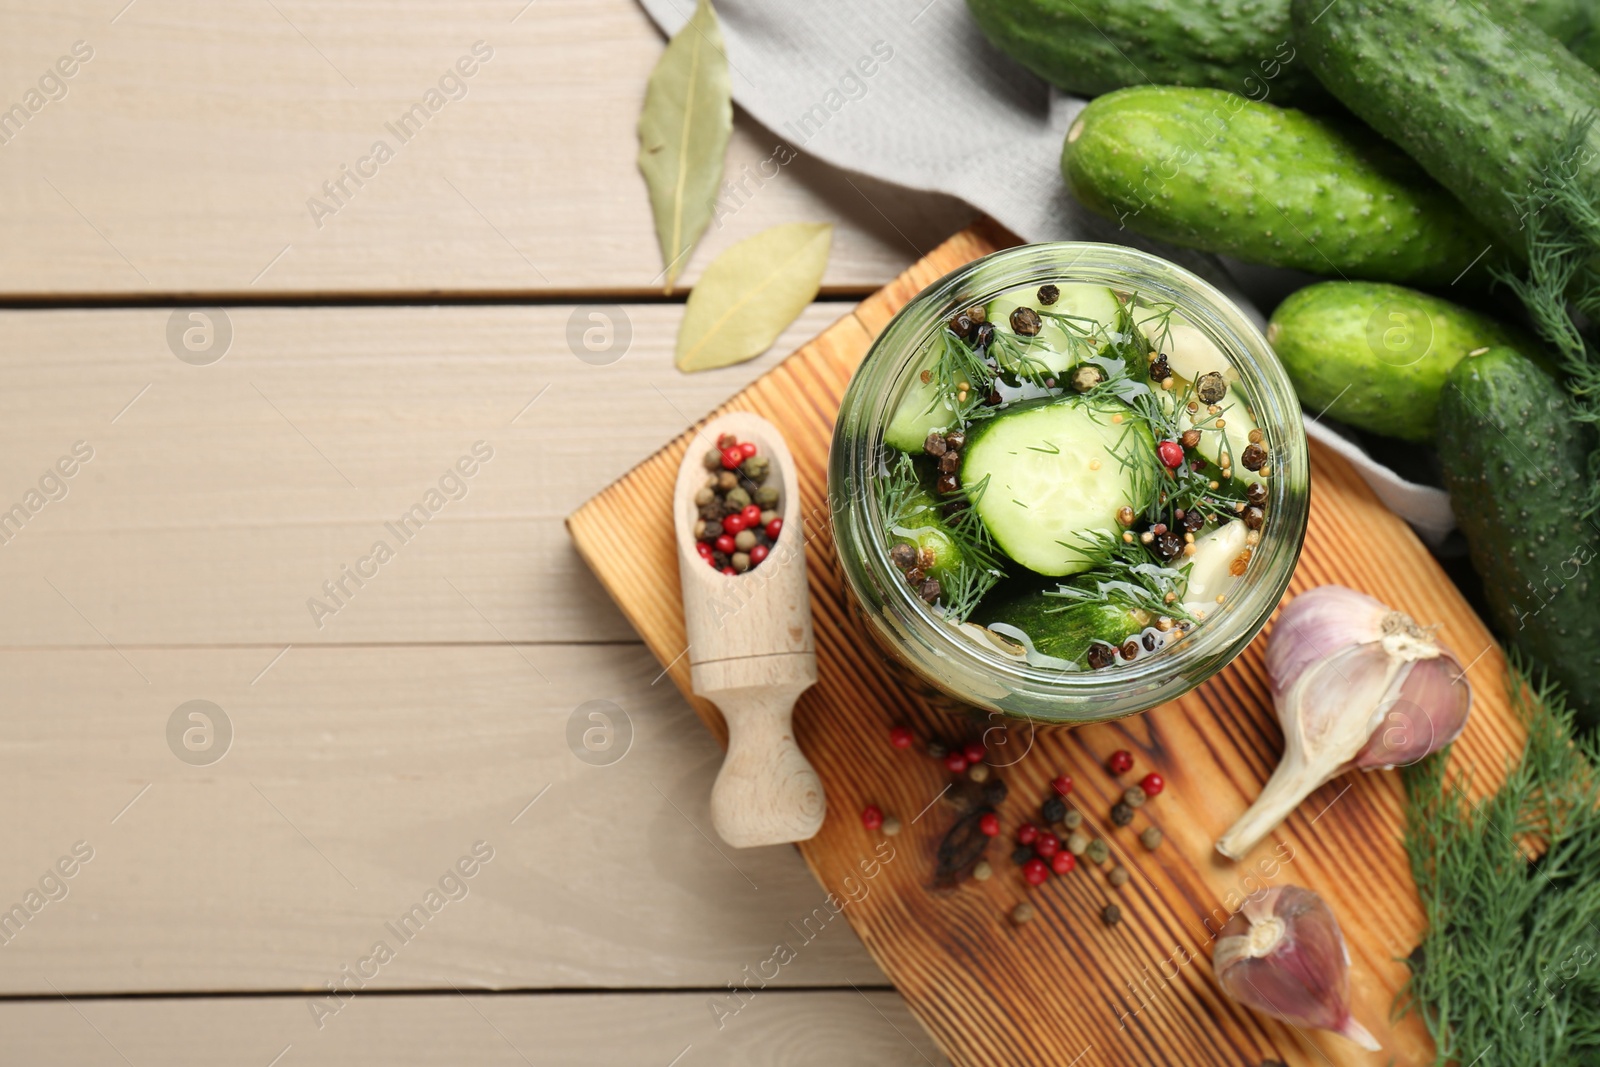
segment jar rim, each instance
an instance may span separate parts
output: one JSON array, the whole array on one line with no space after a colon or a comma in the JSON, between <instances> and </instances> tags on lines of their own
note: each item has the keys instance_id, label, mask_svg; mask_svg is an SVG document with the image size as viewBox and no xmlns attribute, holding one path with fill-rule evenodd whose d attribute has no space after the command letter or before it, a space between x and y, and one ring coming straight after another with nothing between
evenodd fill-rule
<instances>
[{"instance_id":1,"label":"jar rim","mask_svg":"<svg viewBox=\"0 0 1600 1067\"><path fill-rule=\"evenodd\" d=\"M835 428L828 481L835 546L842 572L874 635L937 687L965 702L1040 721L1093 722L1140 712L1184 693L1224 667L1259 633L1285 593L1303 542L1309 501L1309 462L1300 406L1286 372L1257 327L1231 300L1198 276L1154 255L1123 246L1086 242L1030 244L996 252L955 269L914 296L879 334L847 387ZM905 385L908 371L936 330L957 311L1008 290L1048 282L1092 282L1174 303L1178 314L1204 332L1233 362L1259 426L1271 428L1273 460L1264 527L1250 563L1251 579L1185 637L1157 653L1097 671L1068 671L1020 662L981 644L937 617L906 584L888 556L872 477L885 472L884 430Z\"/></svg>"}]
</instances>

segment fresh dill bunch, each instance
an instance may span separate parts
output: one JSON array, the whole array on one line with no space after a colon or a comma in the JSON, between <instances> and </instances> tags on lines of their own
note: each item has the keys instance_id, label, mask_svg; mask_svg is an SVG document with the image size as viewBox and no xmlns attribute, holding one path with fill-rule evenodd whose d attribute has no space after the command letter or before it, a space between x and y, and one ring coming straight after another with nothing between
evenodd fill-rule
<instances>
[{"instance_id":1,"label":"fresh dill bunch","mask_svg":"<svg viewBox=\"0 0 1600 1067\"><path fill-rule=\"evenodd\" d=\"M879 477L875 482L879 514L887 529L904 525L913 502L924 493L920 475L910 455L885 445L885 452L892 453L880 466Z\"/></svg>"},{"instance_id":2,"label":"fresh dill bunch","mask_svg":"<svg viewBox=\"0 0 1600 1067\"><path fill-rule=\"evenodd\" d=\"M984 598L1005 575L1003 571L969 562L963 563L949 580L941 585L939 606L946 620L958 624L966 621Z\"/></svg>"},{"instance_id":3,"label":"fresh dill bunch","mask_svg":"<svg viewBox=\"0 0 1600 1067\"><path fill-rule=\"evenodd\" d=\"M1043 388L1054 384L1055 373L1046 362L1033 354L1034 349L1048 348L1035 337L1025 340L1005 330L995 329L990 345L998 365L1018 378Z\"/></svg>"},{"instance_id":4,"label":"fresh dill bunch","mask_svg":"<svg viewBox=\"0 0 1600 1067\"><path fill-rule=\"evenodd\" d=\"M1057 612L1082 603L1112 604L1144 611L1152 615L1196 621L1181 603L1187 587L1189 565L1179 568L1158 564L1140 542L1128 543L1105 531L1089 531L1082 549L1091 562L1091 567L1054 591L1045 591L1044 596L1061 598L1064 602Z\"/></svg>"},{"instance_id":5,"label":"fresh dill bunch","mask_svg":"<svg viewBox=\"0 0 1600 1067\"><path fill-rule=\"evenodd\" d=\"M1556 686L1514 661L1507 676L1513 705L1527 728L1526 748L1498 791L1476 804L1467 798L1460 775L1447 773L1448 748L1405 770L1407 848L1427 923L1422 942L1407 960L1412 974L1396 1003L1399 1014L1417 1012L1436 1041L1436 1064L1488 1062L1509 1067L1600 1063L1600 854L1600 741L1575 736L1573 714Z\"/></svg>"}]
</instances>

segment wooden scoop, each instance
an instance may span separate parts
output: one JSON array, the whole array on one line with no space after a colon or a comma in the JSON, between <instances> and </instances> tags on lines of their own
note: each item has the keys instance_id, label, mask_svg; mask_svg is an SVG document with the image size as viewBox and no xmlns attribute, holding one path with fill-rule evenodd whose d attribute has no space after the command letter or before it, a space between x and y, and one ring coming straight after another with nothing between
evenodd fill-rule
<instances>
[{"instance_id":1,"label":"wooden scoop","mask_svg":"<svg viewBox=\"0 0 1600 1067\"><path fill-rule=\"evenodd\" d=\"M711 812L715 829L728 844L740 848L810 839L820 827L825 813L825 796L817 773L794 742L791 719L793 704L817 680L804 555L804 528L794 462L777 429L759 416L735 411L704 425L682 462L674 494L675 520L693 692L717 703L728 725L729 749L712 791ZM778 488L783 528L767 559L743 574L731 577L710 566L695 549L694 524L699 514L693 498L710 475L703 458L723 433L754 444L771 465L766 485Z\"/></svg>"}]
</instances>

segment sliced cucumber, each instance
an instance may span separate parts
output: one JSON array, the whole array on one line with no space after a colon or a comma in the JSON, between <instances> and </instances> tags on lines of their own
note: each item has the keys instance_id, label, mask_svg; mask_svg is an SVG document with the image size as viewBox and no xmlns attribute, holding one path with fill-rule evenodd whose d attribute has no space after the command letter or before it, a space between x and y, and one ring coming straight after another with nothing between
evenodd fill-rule
<instances>
[{"instance_id":1,"label":"sliced cucumber","mask_svg":"<svg viewBox=\"0 0 1600 1067\"><path fill-rule=\"evenodd\" d=\"M928 434L936 430L942 432L951 428L957 421L955 408L950 397L943 392L937 379L927 382L920 380L926 369L913 373L912 380L898 404L885 431L884 440L890 446L912 454L920 454Z\"/></svg>"},{"instance_id":2,"label":"sliced cucumber","mask_svg":"<svg viewBox=\"0 0 1600 1067\"><path fill-rule=\"evenodd\" d=\"M979 614L984 625L1003 637L1022 643L1018 635L1024 634L1036 660L1039 656L1081 665L1090 647L1097 642L1118 647L1129 637L1141 631L1152 621L1146 613L1122 605L1107 603L1071 603L1059 597L1046 596L1041 592L1032 592L1005 601Z\"/></svg>"},{"instance_id":3,"label":"sliced cucumber","mask_svg":"<svg viewBox=\"0 0 1600 1067\"><path fill-rule=\"evenodd\" d=\"M943 583L953 580L965 561L959 542L952 534L943 516L939 505L930 494L921 493L911 499L892 521L888 531L896 540L910 543L921 552L931 553L934 563L925 569L928 574Z\"/></svg>"},{"instance_id":4,"label":"sliced cucumber","mask_svg":"<svg viewBox=\"0 0 1600 1067\"><path fill-rule=\"evenodd\" d=\"M1249 411L1246 398L1240 385L1230 382L1229 391L1218 405L1221 410L1218 416L1210 416L1203 407L1193 415L1185 411L1180 414L1180 424L1186 429L1192 427L1200 429L1201 437L1196 449L1202 456L1221 467L1225 447L1230 460L1229 466L1231 477L1247 485L1264 481L1257 472L1246 469L1239 461L1244 449L1250 445L1250 434L1257 426ZM1215 423L1220 418L1224 426L1219 430Z\"/></svg>"},{"instance_id":5,"label":"sliced cucumber","mask_svg":"<svg viewBox=\"0 0 1600 1067\"><path fill-rule=\"evenodd\" d=\"M1076 396L1017 404L970 429L960 476L979 517L1002 550L1017 563L1042 575L1065 576L1088 568L1088 536L1096 530L1112 537L1120 532L1115 516L1123 505L1142 509L1158 476L1154 442L1144 424L1129 417L1116 424L1112 417L1126 409L1116 404L1098 406Z\"/></svg>"},{"instance_id":6,"label":"sliced cucumber","mask_svg":"<svg viewBox=\"0 0 1600 1067\"><path fill-rule=\"evenodd\" d=\"M1004 330L1030 349L1029 354L1044 363L1055 373L1061 373L1080 361L1061 325L1046 317L1040 332L1036 337L1017 336L1011 326L1011 314L1023 306L1039 311L1070 315L1091 321L1084 324L1087 329L1094 329L1090 322L1103 327L1115 323L1121 305L1114 292L1106 287L1085 283L1067 283L1056 286L1060 291L1056 302L1047 306L1038 300L1039 286L1009 290L992 299L985 308L986 318L999 330Z\"/></svg>"},{"instance_id":7,"label":"sliced cucumber","mask_svg":"<svg viewBox=\"0 0 1600 1067\"><path fill-rule=\"evenodd\" d=\"M1226 598L1240 580L1240 576L1232 574L1232 568L1247 548L1248 530L1242 521L1230 520L1195 540L1195 554L1189 558L1188 582L1183 601L1186 610L1200 617L1218 608L1218 596Z\"/></svg>"}]
</instances>

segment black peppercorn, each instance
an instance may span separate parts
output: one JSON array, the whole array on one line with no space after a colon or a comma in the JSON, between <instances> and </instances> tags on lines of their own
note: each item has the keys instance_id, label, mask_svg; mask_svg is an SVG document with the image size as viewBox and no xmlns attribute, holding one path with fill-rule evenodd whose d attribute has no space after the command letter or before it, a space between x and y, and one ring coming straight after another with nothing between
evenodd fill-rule
<instances>
[{"instance_id":1,"label":"black peppercorn","mask_svg":"<svg viewBox=\"0 0 1600 1067\"><path fill-rule=\"evenodd\" d=\"M936 489L939 494L948 495L958 492L960 488L959 478L953 473L942 473L936 481Z\"/></svg>"},{"instance_id":2,"label":"black peppercorn","mask_svg":"<svg viewBox=\"0 0 1600 1067\"><path fill-rule=\"evenodd\" d=\"M946 453L947 447L943 435L936 431L928 433L923 445L923 451L927 454L934 457L940 457Z\"/></svg>"},{"instance_id":3,"label":"black peppercorn","mask_svg":"<svg viewBox=\"0 0 1600 1067\"><path fill-rule=\"evenodd\" d=\"M1257 445L1251 444L1245 447L1240 456L1240 462L1245 468L1253 471L1258 470L1267 462L1267 452Z\"/></svg>"},{"instance_id":4,"label":"black peppercorn","mask_svg":"<svg viewBox=\"0 0 1600 1067\"><path fill-rule=\"evenodd\" d=\"M961 463L961 457L959 452L947 451L939 458L938 469L943 473L953 473L959 470Z\"/></svg>"},{"instance_id":5,"label":"black peppercorn","mask_svg":"<svg viewBox=\"0 0 1600 1067\"><path fill-rule=\"evenodd\" d=\"M1131 661L1137 656L1139 649L1139 643L1137 639L1130 638L1120 647L1120 653L1125 660Z\"/></svg>"},{"instance_id":6,"label":"black peppercorn","mask_svg":"<svg viewBox=\"0 0 1600 1067\"><path fill-rule=\"evenodd\" d=\"M992 341L995 328L993 324L988 322L981 322L976 325L969 337L973 348L986 348Z\"/></svg>"},{"instance_id":7,"label":"black peppercorn","mask_svg":"<svg viewBox=\"0 0 1600 1067\"><path fill-rule=\"evenodd\" d=\"M1059 797L1050 797L1041 806L1041 817L1045 823L1052 823L1060 821L1064 818L1066 811L1065 802Z\"/></svg>"},{"instance_id":8,"label":"black peppercorn","mask_svg":"<svg viewBox=\"0 0 1600 1067\"><path fill-rule=\"evenodd\" d=\"M1152 652L1156 650L1158 642L1154 634L1147 633L1142 637L1142 642L1145 649Z\"/></svg>"},{"instance_id":9,"label":"black peppercorn","mask_svg":"<svg viewBox=\"0 0 1600 1067\"><path fill-rule=\"evenodd\" d=\"M1264 511L1258 506L1248 506L1242 513L1243 520L1247 528L1253 530L1258 530L1262 527L1264 520Z\"/></svg>"},{"instance_id":10,"label":"black peppercorn","mask_svg":"<svg viewBox=\"0 0 1600 1067\"><path fill-rule=\"evenodd\" d=\"M948 325L952 332L962 339L967 338L975 323L967 313L961 312L956 315L949 321Z\"/></svg>"},{"instance_id":11,"label":"black peppercorn","mask_svg":"<svg viewBox=\"0 0 1600 1067\"><path fill-rule=\"evenodd\" d=\"M1127 826L1132 820L1134 816L1133 808L1124 801L1120 800L1111 807L1110 817L1115 826Z\"/></svg>"},{"instance_id":12,"label":"black peppercorn","mask_svg":"<svg viewBox=\"0 0 1600 1067\"><path fill-rule=\"evenodd\" d=\"M1060 293L1059 287L1053 284L1047 284L1040 287L1037 295L1039 303L1046 306L1052 305L1059 299Z\"/></svg>"},{"instance_id":13,"label":"black peppercorn","mask_svg":"<svg viewBox=\"0 0 1600 1067\"><path fill-rule=\"evenodd\" d=\"M965 500L956 499L945 503L942 507L942 513L947 518L954 518L967 508L967 504Z\"/></svg>"},{"instance_id":14,"label":"black peppercorn","mask_svg":"<svg viewBox=\"0 0 1600 1067\"><path fill-rule=\"evenodd\" d=\"M1037 311L1030 307L1024 307L1015 308L1010 315L1010 325L1013 332L1021 336L1034 336L1038 334L1042 326L1042 321Z\"/></svg>"},{"instance_id":15,"label":"black peppercorn","mask_svg":"<svg viewBox=\"0 0 1600 1067\"><path fill-rule=\"evenodd\" d=\"M1201 401L1207 404L1214 404L1223 399L1227 390L1227 382L1221 373L1213 371L1202 374L1196 382L1196 394Z\"/></svg>"},{"instance_id":16,"label":"black peppercorn","mask_svg":"<svg viewBox=\"0 0 1600 1067\"><path fill-rule=\"evenodd\" d=\"M1176 534L1169 531L1161 533L1153 538L1150 546L1157 556L1165 560L1173 560L1182 553L1185 546L1184 540Z\"/></svg>"},{"instance_id":17,"label":"black peppercorn","mask_svg":"<svg viewBox=\"0 0 1600 1067\"><path fill-rule=\"evenodd\" d=\"M708 520L706 524L702 539L706 541L714 541L725 532L721 521Z\"/></svg>"},{"instance_id":18,"label":"black peppercorn","mask_svg":"<svg viewBox=\"0 0 1600 1067\"><path fill-rule=\"evenodd\" d=\"M913 567L906 571L905 577L908 583L914 587L920 586L926 575L924 571L921 567Z\"/></svg>"},{"instance_id":19,"label":"black peppercorn","mask_svg":"<svg viewBox=\"0 0 1600 1067\"><path fill-rule=\"evenodd\" d=\"M925 750L928 756L935 759L943 759L948 753L947 746L942 742L936 739L930 739L927 743Z\"/></svg>"},{"instance_id":20,"label":"black peppercorn","mask_svg":"<svg viewBox=\"0 0 1600 1067\"><path fill-rule=\"evenodd\" d=\"M1266 487L1260 483L1253 483L1248 487L1246 495L1250 503L1259 507L1265 504L1268 494Z\"/></svg>"},{"instance_id":21,"label":"black peppercorn","mask_svg":"<svg viewBox=\"0 0 1600 1067\"><path fill-rule=\"evenodd\" d=\"M918 556L917 550L907 542L898 542L891 548L889 553L891 561L896 567L903 571L909 569L916 563Z\"/></svg>"},{"instance_id":22,"label":"black peppercorn","mask_svg":"<svg viewBox=\"0 0 1600 1067\"><path fill-rule=\"evenodd\" d=\"M1004 782L997 777L993 777L983 784L982 794L985 802L992 807L997 807L1007 799L1009 791Z\"/></svg>"},{"instance_id":23,"label":"black peppercorn","mask_svg":"<svg viewBox=\"0 0 1600 1067\"><path fill-rule=\"evenodd\" d=\"M1179 524L1185 532L1192 533L1198 532L1204 524L1204 517L1199 510L1192 510L1185 513Z\"/></svg>"},{"instance_id":24,"label":"black peppercorn","mask_svg":"<svg viewBox=\"0 0 1600 1067\"><path fill-rule=\"evenodd\" d=\"M958 451L963 448L966 442L964 433L960 431L951 431L945 435L945 442L949 450Z\"/></svg>"},{"instance_id":25,"label":"black peppercorn","mask_svg":"<svg viewBox=\"0 0 1600 1067\"><path fill-rule=\"evenodd\" d=\"M1150 379L1155 382L1162 382L1171 376L1170 362L1165 354L1161 354L1150 364Z\"/></svg>"},{"instance_id":26,"label":"black peppercorn","mask_svg":"<svg viewBox=\"0 0 1600 1067\"><path fill-rule=\"evenodd\" d=\"M1012 855L1013 862L1019 866L1027 863L1033 856L1033 852L1032 848L1025 846L1019 846L1014 851Z\"/></svg>"},{"instance_id":27,"label":"black peppercorn","mask_svg":"<svg viewBox=\"0 0 1600 1067\"><path fill-rule=\"evenodd\" d=\"M940 583L935 579L930 578L923 581L918 590L919 596L927 603L931 604L938 600L941 592Z\"/></svg>"},{"instance_id":28,"label":"black peppercorn","mask_svg":"<svg viewBox=\"0 0 1600 1067\"><path fill-rule=\"evenodd\" d=\"M1112 647L1106 644L1096 643L1089 647L1086 658L1089 668L1097 670L1109 666L1115 660L1116 654Z\"/></svg>"}]
</instances>

